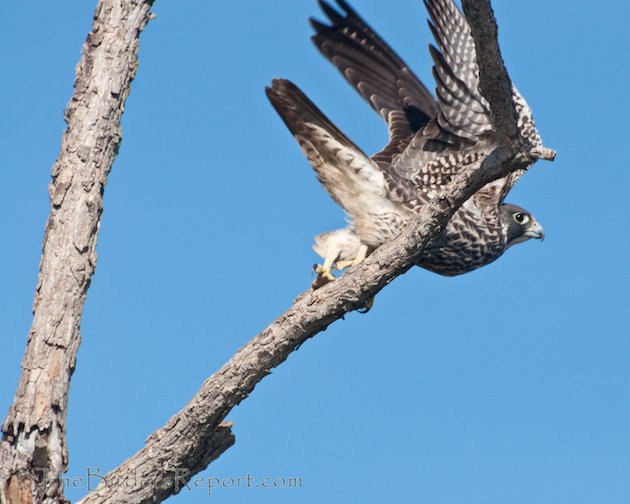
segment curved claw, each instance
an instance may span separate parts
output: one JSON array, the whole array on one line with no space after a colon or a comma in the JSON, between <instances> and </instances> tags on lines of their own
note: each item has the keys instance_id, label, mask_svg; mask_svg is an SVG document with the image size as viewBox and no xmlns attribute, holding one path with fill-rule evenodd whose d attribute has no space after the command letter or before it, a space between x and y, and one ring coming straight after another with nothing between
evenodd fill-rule
<instances>
[{"instance_id":1,"label":"curved claw","mask_svg":"<svg viewBox=\"0 0 630 504\"><path fill-rule=\"evenodd\" d=\"M372 296L367 301L365 305L355 310L359 313L364 314L369 312L373 306L375 298L376 297Z\"/></svg>"},{"instance_id":2,"label":"curved claw","mask_svg":"<svg viewBox=\"0 0 630 504\"><path fill-rule=\"evenodd\" d=\"M315 265L314 270L317 274L317 276L312 284L312 288L315 290L321 287L334 280L335 280L335 276L332 274L331 269L321 265Z\"/></svg>"}]
</instances>

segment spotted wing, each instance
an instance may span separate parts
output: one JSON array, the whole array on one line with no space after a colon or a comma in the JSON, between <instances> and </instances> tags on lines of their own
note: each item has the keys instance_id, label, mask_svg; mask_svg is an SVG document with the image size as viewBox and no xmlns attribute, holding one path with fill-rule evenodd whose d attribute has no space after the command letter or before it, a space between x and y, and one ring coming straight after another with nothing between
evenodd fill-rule
<instances>
[{"instance_id":1,"label":"spotted wing","mask_svg":"<svg viewBox=\"0 0 630 504\"><path fill-rule=\"evenodd\" d=\"M479 93L479 71L476 59L475 45L466 19L452 0L425 0L425 4L431 18L429 25L438 47L430 46L430 51L434 61L433 74L435 80L440 112L437 117L440 127L451 134L474 142L493 128L488 102Z\"/></svg>"},{"instance_id":2,"label":"spotted wing","mask_svg":"<svg viewBox=\"0 0 630 504\"><path fill-rule=\"evenodd\" d=\"M390 146L373 158L376 162L388 164L391 160L391 152L400 152L399 143L408 141L409 137L427 124L438 112L437 104L430 92L414 74L407 65L371 27L343 0L337 0L339 11L324 1L320 0L320 5L328 20L328 25L311 18L311 23L316 32L312 40L323 55L333 63L343 76L387 123L390 134Z\"/></svg>"},{"instance_id":3,"label":"spotted wing","mask_svg":"<svg viewBox=\"0 0 630 504\"><path fill-rule=\"evenodd\" d=\"M379 213L389 205L386 194L384 174L373 161L365 154L318 109L313 103L297 86L285 79L274 79L271 87L266 88L267 95L272 104L296 139L315 171L319 180L334 200L347 211L350 216L360 219L368 213Z\"/></svg>"},{"instance_id":4,"label":"spotted wing","mask_svg":"<svg viewBox=\"0 0 630 504\"><path fill-rule=\"evenodd\" d=\"M433 73L439 110L434 120L415 134L401 154L393 160L393 170L412 181L424 194L439 191L463 167L477 162L493 148L492 130L493 125L488 103L479 93L479 73L474 42L466 18L452 0L424 0L430 16L429 26L438 45L429 47L434 62Z\"/></svg>"},{"instance_id":5,"label":"spotted wing","mask_svg":"<svg viewBox=\"0 0 630 504\"><path fill-rule=\"evenodd\" d=\"M479 92L479 75L474 41L465 17L452 0L424 0L431 19L429 25L438 47L430 46L430 52L434 61L433 75L436 83L437 102L433 100L427 89L395 52L342 0L337 0L340 12L320 0L320 4L329 19L330 26L311 20L316 31L313 40L322 53L337 67L345 78L388 123L390 134L390 143L372 158L385 172L388 181L398 180L398 187L406 186L409 180L424 193L437 190L449 182L454 174L469 163L476 163L492 149L492 135L493 125L488 103ZM521 132L534 146L541 144L529 107L515 88L514 95ZM483 190L490 199L502 201L523 171L494 182Z\"/></svg>"},{"instance_id":6,"label":"spotted wing","mask_svg":"<svg viewBox=\"0 0 630 504\"><path fill-rule=\"evenodd\" d=\"M414 170L425 166L443 155L445 151L457 151L475 143L480 138L493 129L487 103L478 92L478 71L474 44L466 19L451 0L427 0L425 3L431 17L429 25L438 46L429 48L434 61L437 101L401 58L390 48L344 0L337 0L340 11L320 0L320 4L329 21L329 25L310 20L316 32L312 39L317 47L338 69L346 79L387 122L390 130L390 143L372 158L387 171L392 162L404 178L412 177ZM430 174L435 181L438 174Z\"/></svg>"},{"instance_id":7,"label":"spotted wing","mask_svg":"<svg viewBox=\"0 0 630 504\"><path fill-rule=\"evenodd\" d=\"M467 20L452 0L424 0L431 19L429 25L437 44L437 48L431 46L430 51L434 61L433 75L435 79L439 110L436 119L416 134L402 154L396 161L396 170L409 176L416 184L424 186L428 180L438 180L437 186L449 182L457 166L463 166L492 151L493 145L491 133L494 127L488 103L479 91L479 71L477 63L475 46ZM513 97L518 117L518 126L523 136L534 146L541 147L542 143L534 122L531 110L517 89L513 87ZM480 202L496 204L502 201L525 170L521 170L489 184L476 194Z\"/></svg>"}]
</instances>

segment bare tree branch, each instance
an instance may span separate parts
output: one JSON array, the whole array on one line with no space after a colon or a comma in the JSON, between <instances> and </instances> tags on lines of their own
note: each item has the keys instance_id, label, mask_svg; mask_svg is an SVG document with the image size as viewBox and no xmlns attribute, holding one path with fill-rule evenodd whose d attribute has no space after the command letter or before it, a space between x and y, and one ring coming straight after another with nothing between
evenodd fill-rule
<instances>
[{"instance_id":1,"label":"bare tree branch","mask_svg":"<svg viewBox=\"0 0 630 504\"><path fill-rule=\"evenodd\" d=\"M484 95L489 102L500 129L496 150L483 161L459 174L442 194L422 211L415 222L395 239L379 248L360 265L350 270L339 279L315 291L310 290L302 294L287 311L241 349L217 372L208 379L187 406L147 439L145 447L105 477L105 481L95 491L84 498L79 504L159 501L179 491L187 481L233 444L234 439L224 421L230 410L249 395L260 381L304 342L350 311L362 306L392 280L412 267L422 255L425 248L438 240L449 219L461 204L487 183L515 171L528 168L536 158L552 157L553 151L546 149L533 150L520 135L517 125L517 115L512 98L511 84L498 49L496 23L488 0L463 0L467 15L473 9L469 19L476 42ZM138 485L131 487L115 483L128 480L133 477Z\"/></svg>"},{"instance_id":2,"label":"bare tree branch","mask_svg":"<svg viewBox=\"0 0 630 504\"><path fill-rule=\"evenodd\" d=\"M462 6L466 17L470 25L473 38L475 42L478 66L480 71L480 81L479 85L481 93L489 103L495 126L498 146L507 149L511 141L518 140L517 115L512 96L512 83L504 64L498 41L498 28L490 0L462 0Z\"/></svg>"},{"instance_id":3,"label":"bare tree branch","mask_svg":"<svg viewBox=\"0 0 630 504\"><path fill-rule=\"evenodd\" d=\"M512 83L503 61L498 41L498 28L490 0L462 0L462 6L466 17L471 28L471 33L475 42L477 58L480 74L480 81L479 85L481 93L489 103L492 114L496 132L496 140L498 147L506 151L509 156L509 151L516 153L520 150L525 140L519 134L517 126L517 114L514 104L512 90ZM529 148L527 155L533 160L542 159L551 161L555 159L556 153L552 148Z\"/></svg>"},{"instance_id":4,"label":"bare tree branch","mask_svg":"<svg viewBox=\"0 0 630 504\"><path fill-rule=\"evenodd\" d=\"M435 242L451 216L458 207L487 182L528 166L516 161L502 163L493 153L478 169L459 176L451 183L450 189L424 210L415 223L395 239L379 248L360 265L320 289L303 293L286 312L242 348L218 371L206 380L192 400L163 427L150 436L142 449L106 476L97 489L78 503L83 504L118 502L158 502L179 491L190 478L203 469L234 443L234 439L224 419L232 409L251 393L257 383L270 373L271 369L280 364L304 342L347 313L362 306L392 280L412 267L427 246ZM122 484L130 481L134 484Z\"/></svg>"},{"instance_id":5,"label":"bare tree branch","mask_svg":"<svg viewBox=\"0 0 630 504\"><path fill-rule=\"evenodd\" d=\"M120 120L137 66L139 35L149 20L152 0L100 0L95 13L92 29L83 47L75 82L75 91L66 111L67 129L63 137L60 154L52 169L52 181L49 186L51 211L46 227L39 277L34 300L34 316L16 396L2 427L3 436L0 446L0 499L1 503L65 502L60 477L67 469L66 420L68 391L80 340L80 322L87 291L97 260L95 248L102 210L103 191L121 140Z\"/></svg>"}]
</instances>

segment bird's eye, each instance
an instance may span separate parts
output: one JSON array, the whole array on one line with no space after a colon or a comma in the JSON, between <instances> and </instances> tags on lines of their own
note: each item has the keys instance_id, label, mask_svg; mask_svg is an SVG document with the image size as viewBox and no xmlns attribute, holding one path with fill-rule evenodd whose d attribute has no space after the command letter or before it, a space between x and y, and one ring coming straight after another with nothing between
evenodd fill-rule
<instances>
[{"instance_id":1,"label":"bird's eye","mask_svg":"<svg viewBox=\"0 0 630 504\"><path fill-rule=\"evenodd\" d=\"M514 220L520 224L524 224L528 222L529 220L529 216L521 212L518 212L513 214Z\"/></svg>"}]
</instances>

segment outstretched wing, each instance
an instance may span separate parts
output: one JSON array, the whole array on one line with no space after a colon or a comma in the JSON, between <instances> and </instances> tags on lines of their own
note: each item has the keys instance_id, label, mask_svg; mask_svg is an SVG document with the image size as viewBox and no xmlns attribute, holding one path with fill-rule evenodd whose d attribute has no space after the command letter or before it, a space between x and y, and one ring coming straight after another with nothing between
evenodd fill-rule
<instances>
[{"instance_id":1,"label":"outstretched wing","mask_svg":"<svg viewBox=\"0 0 630 504\"><path fill-rule=\"evenodd\" d=\"M493 129L488 106L478 90L478 71L474 44L469 27L463 15L451 0L426 0L425 4L431 18L429 25L438 46L429 48L435 64L433 72L436 83L437 102L401 58L390 48L344 0L337 0L340 12L321 0L320 4L331 25L310 20L316 32L312 39L317 47L338 69L346 79L387 122L390 133L390 143L372 158L387 172L394 162L395 171L405 178L417 178L415 171L450 152L455 152L474 144ZM428 178L435 180L441 168L436 166Z\"/></svg>"},{"instance_id":2,"label":"outstretched wing","mask_svg":"<svg viewBox=\"0 0 630 504\"><path fill-rule=\"evenodd\" d=\"M394 160L393 169L404 177L409 179L424 192L436 191L449 182L462 167L477 162L493 148L492 132L494 127L488 103L479 91L479 71L477 63L475 46L467 20L452 0L423 0L430 16L429 25L437 45L428 47L434 62L433 73L439 110L434 120L414 135L402 153ZM478 193L480 204L491 203L495 205L504 198L517 177L511 176L491 183Z\"/></svg>"},{"instance_id":3,"label":"outstretched wing","mask_svg":"<svg viewBox=\"0 0 630 504\"><path fill-rule=\"evenodd\" d=\"M440 112L437 117L439 125L449 133L473 141L490 132L493 126L488 104L479 91L479 71L476 59L475 45L466 19L452 0L423 0L431 18L429 25L439 49L430 45L430 51L434 61L433 74L437 86L436 91L438 98Z\"/></svg>"},{"instance_id":4,"label":"outstretched wing","mask_svg":"<svg viewBox=\"0 0 630 504\"><path fill-rule=\"evenodd\" d=\"M400 57L368 25L344 0L337 0L339 11L324 1L320 0L320 4L329 21L329 25L310 19L315 31L313 41L322 53L335 65L345 78L387 122L391 139L383 150L372 157L384 173L392 195L398 189L410 196L409 184L423 195L436 191L449 182L462 167L470 163L478 163L493 147L492 131L494 127L488 103L479 91L479 72L474 41L467 21L453 0L423 0L430 16L429 26L437 44L429 48L434 61L433 74L436 84L437 101ZM514 95L521 132L534 145L541 144L529 107L515 88ZM480 199L494 202L503 200L522 172L518 172L487 185L479 194Z\"/></svg>"},{"instance_id":5,"label":"outstretched wing","mask_svg":"<svg viewBox=\"0 0 630 504\"><path fill-rule=\"evenodd\" d=\"M467 20L452 0L423 0L431 18L429 25L438 47L429 46L434 62L433 74L436 82L436 91L439 109L436 119L416 134L404 151L395 161L394 170L413 180L419 186L434 189L448 182L457 169L471 162L476 162L493 148L492 132L494 127L488 103L479 91L479 70L477 62L475 45ZM487 185L475 195L479 203L494 205L502 201L525 170L520 170ZM516 88L513 88L513 97L518 115L518 126L523 136L534 146L542 145L529 107Z\"/></svg>"},{"instance_id":6,"label":"outstretched wing","mask_svg":"<svg viewBox=\"0 0 630 504\"><path fill-rule=\"evenodd\" d=\"M377 213L384 210L388 205L384 175L377 165L325 116L299 88L286 79L273 79L271 87L266 88L267 95L272 104L298 142L324 187L334 200L347 211L350 216L360 219L368 213Z\"/></svg>"},{"instance_id":7,"label":"outstretched wing","mask_svg":"<svg viewBox=\"0 0 630 504\"><path fill-rule=\"evenodd\" d=\"M469 144L479 152L488 151L492 144L490 133L494 127L488 103L481 94L479 88L479 70L477 62L475 45L467 20L452 0L424 0L432 21L429 25L439 48L429 47L435 63L433 71L437 86L437 92L440 111L436 120L442 131L436 139L448 141L448 136L452 135L465 140L459 145L458 150L465 150ZM488 184L475 195L480 204L495 204L504 200L510 190L525 170L520 170ZM513 97L518 117L518 126L522 135L534 146L543 146L535 125L531 110L517 89L513 86ZM413 153L415 145L424 143L417 137L409 145L407 154Z\"/></svg>"},{"instance_id":8,"label":"outstretched wing","mask_svg":"<svg viewBox=\"0 0 630 504\"><path fill-rule=\"evenodd\" d=\"M320 5L330 24L328 25L311 18L311 23L316 32L312 39L323 55L333 63L344 77L388 124L392 146L404 141L427 124L438 112L437 104L430 92L413 73L406 64L372 28L343 0L336 0L341 10L338 11L326 2L320 0ZM390 161L391 157L382 159L377 155L375 161Z\"/></svg>"}]
</instances>

